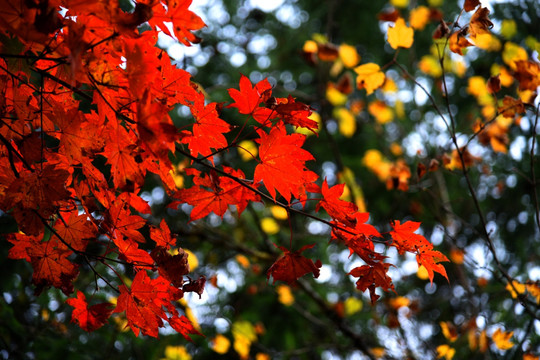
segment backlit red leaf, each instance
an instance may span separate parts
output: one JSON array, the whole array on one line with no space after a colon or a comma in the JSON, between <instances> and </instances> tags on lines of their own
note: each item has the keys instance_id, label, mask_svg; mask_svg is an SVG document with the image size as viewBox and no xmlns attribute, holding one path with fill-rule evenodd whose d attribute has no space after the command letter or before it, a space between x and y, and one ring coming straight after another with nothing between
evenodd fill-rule
<instances>
[{"instance_id":1,"label":"backlit red leaf","mask_svg":"<svg viewBox=\"0 0 540 360\"><path fill-rule=\"evenodd\" d=\"M109 303L102 303L90 306L88 306L85 295L81 291L77 291L77 297L67 299L66 303L74 308L71 321L76 323L85 331L91 332L103 326L112 313L114 308L113 304Z\"/></svg>"},{"instance_id":2,"label":"backlit red leaf","mask_svg":"<svg viewBox=\"0 0 540 360\"><path fill-rule=\"evenodd\" d=\"M300 198L305 192L305 184L311 183L317 179L317 175L305 167L305 161L314 160L313 156L307 151L301 148L305 140L305 136L300 134L295 134L287 135L284 125L279 124L273 127L269 134L259 131L260 141L259 154L260 162L255 169L254 178L254 183L262 182L272 197L276 199L276 191L279 192L289 203L292 197Z\"/></svg>"},{"instance_id":3,"label":"backlit red leaf","mask_svg":"<svg viewBox=\"0 0 540 360\"><path fill-rule=\"evenodd\" d=\"M277 247L285 253L277 260L274 263L267 272L267 279L269 279L271 275L274 283L279 280L287 282L291 285L295 283L297 279L311 272L312 272L315 278L319 277L321 264L319 260L315 263L310 259L304 257L301 253L306 250L314 247L316 245L313 244L307 245L298 250L293 252L283 247Z\"/></svg>"}]
</instances>

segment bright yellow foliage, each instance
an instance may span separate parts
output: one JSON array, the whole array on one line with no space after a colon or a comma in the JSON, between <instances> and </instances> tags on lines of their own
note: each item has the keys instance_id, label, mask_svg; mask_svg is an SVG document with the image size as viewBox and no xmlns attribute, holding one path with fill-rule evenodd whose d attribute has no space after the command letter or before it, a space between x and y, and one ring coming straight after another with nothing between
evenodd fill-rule
<instances>
[{"instance_id":1,"label":"bright yellow foliage","mask_svg":"<svg viewBox=\"0 0 540 360\"><path fill-rule=\"evenodd\" d=\"M380 100L375 100L368 105L368 111L371 115L375 117L376 121L380 124L385 124L392 121L394 118L394 114L391 108L384 102Z\"/></svg>"},{"instance_id":2,"label":"bright yellow foliage","mask_svg":"<svg viewBox=\"0 0 540 360\"><path fill-rule=\"evenodd\" d=\"M374 63L368 63L354 68L354 70L358 75L356 80L358 89L362 89L365 88L368 95L372 93L375 90L382 86L385 80L385 74L380 70L380 66Z\"/></svg>"},{"instance_id":3,"label":"bright yellow foliage","mask_svg":"<svg viewBox=\"0 0 540 360\"><path fill-rule=\"evenodd\" d=\"M333 86L329 85L326 90L326 97L329 102L334 106L340 106L344 105L347 101L348 99L347 95L342 93Z\"/></svg>"},{"instance_id":4,"label":"bright yellow foliage","mask_svg":"<svg viewBox=\"0 0 540 360\"><path fill-rule=\"evenodd\" d=\"M458 337L457 332L457 328L456 330L455 325L450 322L440 322L440 326L443 334L445 338L451 342L454 342Z\"/></svg>"},{"instance_id":5,"label":"bright yellow foliage","mask_svg":"<svg viewBox=\"0 0 540 360\"><path fill-rule=\"evenodd\" d=\"M444 2L444 0L428 0L428 5L431 7L438 7L442 6L442 5Z\"/></svg>"},{"instance_id":6,"label":"bright yellow foliage","mask_svg":"<svg viewBox=\"0 0 540 360\"><path fill-rule=\"evenodd\" d=\"M278 223L277 223L275 219L268 217L264 217L266 218L261 219L261 227L264 232L269 235L273 235L279 232L280 228Z\"/></svg>"},{"instance_id":7,"label":"bright yellow foliage","mask_svg":"<svg viewBox=\"0 0 540 360\"><path fill-rule=\"evenodd\" d=\"M162 360L191 360L192 356L189 354L184 346L169 346L171 345L165 347L165 358L162 358Z\"/></svg>"},{"instance_id":8,"label":"bright yellow foliage","mask_svg":"<svg viewBox=\"0 0 540 360\"><path fill-rule=\"evenodd\" d=\"M481 33L483 34L478 34L473 38L471 39L478 48L488 51L499 51L501 48L501 43L498 38L490 33Z\"/></svg>"},{"instance_id":9,"label":"bright yellow foliage","mask_svg":"<svg viewBox=\"0 0 540 360\"><path fill-rule=\"evenodd\" d=\"M355 47L347 44L341 44L338 51L339 53L339 57L345 67L350 68L351 68L357 65L360 61L360 57L358 53L357 52Z\"/></svg>"},{"instance_id":10,"label":"bright yellow foliage","mask_svg":"<svg viewBox=\"0 0 540 360\"><path fill-rule=\"evenodd\" d=\"M416 30L423 30L429 22L430 16L430 9L425 6L419 6L411 10L409 18L409 22L412 28Z\"/></svg>"},{"instance_id":11,"label":"bright yellow foliage","mask_svg":"<svg viewBox=\"0 0 540 360\"><path fill-rule=\"evenodd\" d=\"M522 60L528 60L528 56L526 50L520 46L514 43L510 42L506 42L503 49L502 58L505 63L513 70L516 70L516 66L515 62Z\"/></svg>"},{"instance_id":12,"label":"bright yellow foliage","mask_svg":"<svg viewBox=\"0 0 540 360\"><path fill-rule=\"evenodd\" d=\"M295 299L289 286L285 285L280 285L276 287L276 291L278 295L278 301L284 305L286 306L290 306L294 303Z\"/></svg>"},{"instance_id":13,"label":"bright yellow foliage","mask_svg":"<svg viewBox=\"0 0 540 360\"><path fill-rule=\"evenodd\" d=\"M348 297L344 302L345 316L350 316L362 310L363 306L363 302L359 299L355 297Z\"/></svg>"},{"instance_id":14,"label":"bright yellow foliage","mask_svg":"<svg viewBox=\"0 0 540 360\"><path fill-rule=\"evenodd\" d=\"M252 160L258 155L258 148L254 142L250 140L243 140L238 143L238 151L240 156L243 161L247 161Z\"/></svg>"},{"instance_id":15,"label":"bright yellow foliage","mask_svg":"<svg viewBox=\"0 0 540 360\"><path fill-rule=\"evenodd\" d=\"M307 40L304 44L302 49L304 52L311 53L316 53L318 50L318 46L316 42L312 40Z\"/></svg>"},{"instance_id":16,"label":"bright yellow foliage","mask_svg":"<svg viewBox=\"0 0 540 360\"><path fill-rule=\"evenodd\" d=\"M409 4L409 0L390 0L391 5L396 7L403 8L407 7Z\"/></svg>"},{"instance_id":17,"label":"bright yellow foliage","mask_svg":"<svg viewBox=\"0 0 540 360\"><path fill-rule=\"evenodd\" d=\"M349 138L353 136L356 131L356 120L353 114L347 109L343 107L333 109L333 116L337 119L339 132L344 136Z\"/></svg>"},{"instance_id":18,"label":"bright yellow foliage","mask_svg":"<svg viewBox=\"0 0 540 360\"><path fill-rule=\"evenodd\" d=\"M366 151L362 160L362 164L365 166L378 176L379 180L384 181L387 179L390 174L391 167L391 163L385 158L379 150L375 149L371 149Z\"/></svg>"},{"instance_id":19,"label":"bright yellow foliage","mask_svg":"<svg viewBox=\"0 0 540 360\"><path fill-rule=\"evenodd\" d=\"M184 251L188 256L188 262L190 271L191 271L198 267L199 263L197 256L191 251L187 249L183 249Z\"/></svg>"},{"instance_id":20,"label":"bright yellow foliage","mask_svg":"<svg viewBox=\"0 0 540 360\"><path fill-rule=\"evenodd\" d=\"M455 349L446 344L445 344L437 347L437 358L439 358L439 359L444 357L447 360L452 360L455 354Z\"/></svg>"},{"instance_id":21,"label":"bright yellow foliage","mask_svg":"<svg viewBox=\"0 0 540 360\"><path fill-rule=\"evenodd\" d=\"M403 18L398 18L395 23L394 27L390 26L388 29L388 41L390 45L393 49L397 49L400 47L405 48L409 48L412 46L414 39L414 31L412 27L407 27Z\"/></svg>"},{"instance_id":22,"label":"bright yellow foliage","mask_svg":"<svg viewBox=\"0 0 540 360\"><path fill-rule=\"evenodd\" d=\"M418 267L417 273L417 277L422 280L425 280L429 279L429 275L427 269L422 265Z\"/></svg>"},{"instance_id":23,"label":"bright yellow foliage","mask_svg":"<svg viewBox=\"0 0 540 360\"><path fill-rule=\"evenodd\" d=\"M288 218L288 214L286 209L280 206L275 205L270 207L270 211L271 211L273 217L279 220L285 220Z\"/></svg>"},{"instance_id":24,"label":"bright yellow foliage","mask_svg":"<svg viewBox=\"0 0 540 360\"><path fill-rule=\"evenodd\" d=\"M501 28L501 35L507 39L512 39L510 38L514 37L517 32L517 26L516 22L512 19L505 19L502 21Z\"/></svg>"},{"instance_id":25,"label":"bright yellow foliage","mask_svg":"<svg viewBox=\"0 0 540 360\"><path fill-rule=\"evenodd\" d=\"M232 332L234 339L234 344L233 346L235 350L239 355L241 359L246 359L249 357L249 353L252 342L256 341L257 337L254 326L248 321L238 321L232 324Z\"/></svg>"},{"instance_id":26,"label":"bright yellow foliage","mask_svg":"<svg viewBox=\"0 0 540 360\"><path fill-rule=\"evenodd\" d=\"M419 69L423 72L429 75L434 78L438 78L438 77L442 76L442 71L438 58L432 55L424 55L421 59L418 65Z\"/></svg>"},{"instance_id":27,"label":"bright yellow foliage","mask_svg":"<svg viewBox=\"0 0 540 360\"><path fill-rule=\"evenodd\" d=\"M212 346L212 350L220 354L224 354L227 353L230 347L230 340L222 334L218 334L211 342Z\"/></svg>"},{"instance_id":28,"label":"bright yellow foliage","mask_svg":"<svg viewBox=\"0 0 540 360\"><path fill-rule=\"evenodd\" d=\"M504 332L499 328L492 334L492 339L496 346L501 350L506 350L511 349L514 345L514 343L510 341L511 336L512 338L513 332Z\"/></svg>"}]
</instances>

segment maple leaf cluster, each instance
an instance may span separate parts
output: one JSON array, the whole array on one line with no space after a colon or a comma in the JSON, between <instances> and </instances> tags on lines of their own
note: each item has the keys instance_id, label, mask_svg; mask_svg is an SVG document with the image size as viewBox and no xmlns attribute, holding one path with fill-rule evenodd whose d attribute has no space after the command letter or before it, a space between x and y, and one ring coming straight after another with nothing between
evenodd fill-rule
<instances>
[{"instance_id":1,"label":"maple leaf cluster","mask_svg":"<svg viewBox=\"0 0 540 360\"><path fill-rule=\"evenodd\" d=\"M120 277L111 280L95 273L120 293L115 306L108 303L89 305L86 296L80 290L66 302L74 308L72 320L90 332L103 325L112 314L124 313L133 332L157 337L159 328L166 322L187 338L199 333L175 305L185 292L202 293L205 279L185 280L190 271L186 254L181 248L173 255L177 242L166 223L150 225L146 216L152 211L140 194L148 173L156 174L172 200L171 207L186 203L193 206L189 221L202 219L212 213L221 217L232 207L240 215L248 204L266 198L292 211L294 203L305 204L309 198L317 201L317 210L324 209L331 218L332 238L343 243L367 264L351 271L360 291L369 290L373 301L379 298L374 289L394 290L385 257L374 250L374 239L385 239L368 221L370 214L358 212L355 205L340 199L345 186L317 185L318 175L305 164L316 159L303 147L306 135L291 132L291 127L301 127L315 132L319 124L310 118L312 108L290 97L273 98L271 84L265 79L253 85L246 76L241 75L239 89L228 89L233 102L229 106L247 119L233 141L226 139L234 128L220 117L221 106L208 100L191 81L190 74L172 64L168 54L155 46L159 30L187 45L198 40L193 32L205 25L189 8L191 1L139 1L132 12L123 11L116 2L54 0L38 2L1 0L0 36L18 40L2 44L0 63L1 119L0 128L0 209L13 217L21 230L6 237L12 245L9 258L27 260L33 267L33 282L38 293L53 285L69 297L73 293L82 261L95 271L94 264L118 262L131 266L136 274L131 284ZM433 278L433 271L447 276L440 262L448 260L422 236L414 233L417 223L396 223L387 241L401 252L412 252ZM314 246L308 244L297 251L279 247L284 252L269 269L267 277L291 283L310 272L317 278L321 264L303 256L301 252ZM257 164L252 175L214 162L214 158L248 136L258 144ZM171 151L192 161L185 174L194 178L192 187L177 190L172 174ZM192 123L181 130L174 125L168 113L179 104L191 109ZM144 32L137 30L140 24L148 24Z\"/></svg>"}]
</instances>

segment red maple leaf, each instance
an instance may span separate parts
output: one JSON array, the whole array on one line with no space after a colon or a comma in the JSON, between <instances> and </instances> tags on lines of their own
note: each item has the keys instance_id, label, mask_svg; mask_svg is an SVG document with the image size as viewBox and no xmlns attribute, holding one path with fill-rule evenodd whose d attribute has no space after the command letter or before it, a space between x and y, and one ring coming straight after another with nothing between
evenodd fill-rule
<instances>
[{"instance_id":1,"label":"red maple leaf","mask_svg":"<svg viewBox=\"0 0 540 360\"><path fill-rule=\"evenodd\" d=\"M111 165L111 173L115 187L119 189L134 190L134 192L143 185L146 172L146 168L140 165L142 161L141 154L141 150L137 145L137 140L132 132L128 132L123 126L118 126L108 132L108 137L104 151L100 154L107 158L107 163Z\"/></svg>"},{"instance_id":2,"label":"red maple leaf","mask_svg":"<svg viewBox=\"0 0 540 360\"><path fill-rule=\"evenodd\" d=\"M230 125L220 118L216 108L217 104L213 103L205 105L205 100L203 95L199 94L191 107L191 111L194 117L195 122L191 134L187 131L183 131L182 143L187 143L193 157L198 155L207 156L211 154L213 149L218 150L227 147L228 143L223 134L228 133L231 129Z\"/></svg>"},{"instance_id":3,"label":"red maple leaf","mask_svg":"<svg viewBox=\"0 0 540 360\"><path fill-rule=\"evenodd\" d=\"M30 258L33 269L33 275L32 280L36 288L35 293L40 294L44 288L51 286L61 289L64 294L68 295L73 292L73 282L79 273L77 265L68 260L68 256L72 254L72 251L66 250L58 245L56 240L45 241L28 248L28 254Z\"/></svg>"},{"instance_id":4,"label":"red maple leaf","mask_svg":"<svg viewBox=\"0 0 540 360\"><path fill-rule=\"evenodd\" d=\"M153 226L150 228L150 235L151 239L155 241L158 246L166 248L168 250L171 246L175 246L176 240L171 234L170 230L167 224L163 218L158 229Z\"/></svg>"},{"instance_id":5,"label":"red maple leaf","mask_svg":"<svg viewBox=\"0 0 540 360\"><path fill-rule=\"evenodd\" d=\"M394 230L390 232L393 240L392 244L398 249L398 253L403 254L405 251L415 253L418 265L426 268L431 283L433 282L434 272L438 272L448 280L445 268L438 262L449 261L447 257L438 251L433 251L433 245L422 235L414 233L420 226L419 222L408 221L400 225L400 221L397 220L393 222L392 226Z\"/></svg>"},{"instance_id":6,"label":"red maple leaf","mask_svg":"<svg viewBox=\"0 0 540 360\"><path fill-rule=\"evenodd\" d=\"M419 234L413 233L418 230L421 224L420 222L408 221L402 224L401 224L399 220L395 220L392 225L393 229L390 233L393 240L392 245L396 247L400 255L402 255L406 252L414 252L418 246L422 246L429 243L425 237Z\"/></svg>"},{"instance_id":7,"label":"red maple leaf","mask_svg":"<svg viewBox=\"0 0 540 360\"><path fill-rule=\"evenodd\" d=\"M300 102L296 102L294 98L289 95L289 97L285 99L277 99L277 105L273 106L274 111L277 113L278 117L288 124L298 127L303 127L308 129L315 133L318 128L318 123L308 117L313 113L311 107L305 104Z\"/></svg>"},{"instance_id":8,"label":"red maple leaf","mask_svg":"<svg viewBox=\"0 0 540 360\"><path fill-rule=\"evenodd\" d=\"M256 166L254 176L254 182L257 183L261 181L267 189L271 196L275 199L277 190L289 203L292 196L300 199L305 192L305 184L311 183L317 179L317 175L305 167L305 161L314 160L313 156L307 151L301 148L305 140L305 136L301 134L295 134L287 135L285 127L281 123L272 128L269 134L259 130L260 139L257 141L260 143L259 152L260 163Z\"/></svg>"},{"instance_id":9,"label":"red maple leaf","mask_svg":"<svg viewBox=\"0 0 540 360\"><path fill-rule=\"evenodd\" d=\"M229 95L235 102L227 106L230 107L236 107L241 115L242 114L252 115L255 120L262 124L266 124L272 115L272 110L265 107L259 107L261 102L266 102L270 97L272 88L267 79L261 80L254 87L248 77L242 74L239 84L240 90L237 90L232 88L228 89Z\"/></svg>"},{"instance_id":10,"label":"red maple leaf","mask_svg":"<svg viewBox=\"0 0 540 360\"><path fill-rule=\"evenodd\" d=\"M221 178L214 172L201 176L198 170L189 168L185 171L189 175L194 175L194 182L196 186L186 189L181 189L176 193L182 201L194 206L190 214L190 222L204 217L212 212L221 217L228 210L228 206L236 203L236 200L231 194L221 187Z\"/></svg>"},{"instance_id":11,"label":"red maple leaf","mask_svg":"<svg viewBox=\"0 0 540 360\"><path fill-rule=\"evenodd\" d=\"M197 331L193 325L187 317L182 315L183 316L174 316L168 319L170 326L182 335L186 340L191 341L193 340L187 335L193 334L202 335L199 331Z\"/></svg>"},{"instance_id":12,"label":"red maple leaf","mask_svg":"<svg viewBox=\"0 0 540 360\"><path fill-rule=\"evenodd\" d=\"M199 39L191 32L200 29L206 25L199 16L189 10L192 0L180 0L154 1L146 0L145 2L152 4L152 9L153 17L148 21L150 25L159 27L159 29L168 35L173 36L166 23L171 22L173 31L176 38L186 46L191 46L190 42L198 43Z\"/></svg>"},{"instance_id":13,"label":"red maple leaf","mask_svg":"<svg viewBox=\"0 0 540 360\"><path fill-rule=\"evenodd\" d=\"M184 295L182 291L170 285L169 281L162 278L152 279L147 275L146 271L139 271L136 275L133 281L130 289L123 285L119 286L120 294L117 300L117 306L113 313L119 313L125 311L129 326L137 337L141 330L143 334L158 338L158 328L163 326L163 320L168 320L167 311L177 317L177 311L172 303L178 300Z\"/></svg>"},{"instance_id":14,"label":"red maple leaf","mask_svg":"<svg viewBox=\"0 0 540 360\"><path fill-rule=\"evenodd\" d=\"M284 252L273 264L269 269L267 273L267 280L272 276L273 278L273 283L278 280L284 281L291 285L295 283L297 279L311 272L312 272L316 279L320 273L319 269L322 265L319 260L315 263L310 259L304 257L301 253L306 250L313 248L315 244L307 245L298 250L293 252L283 247L274 245Z\"/></svg>"},{"instance_id":15,"label":"red maple leaf","mask_svg":"<svg viewBox=\"0 0 540 360\"><path fill-rule=\"evenodd\" d=\"M199 170L190 168L185 170L188 175L194 175L194 182L196 186L186 189L178 190L177 195L180 200L194 206L190 214L190 222L204 217L212 212L222 218L230 205L236 205L240 215L250 201L260 201L259 196L248 190L236 181L226 176L218 176L215 171L209 173L202 176ZM245 175L241 170L237 170L224 166L224 171L240 180L245 179Z\"/></svg>"},{"instance_id":16,"label":"red maple leaf","mask_svg":"<svg viewBox=\"0 0 540 360\"><path fill-rule=\"evenodd\" d=\"M109 208L105 218L106 222L103 224L106 230L108 230L109 235L113 238L123 235L127 238L142 243L146 241L144 236L138 230L146 224L146 220L140 216L132 214L130 208L130 197L129 193L124 193L114 199L110 203Z\"/></svg>"},{"instance_id":17,"label":"red maple leaf","mask_svg":"<svg viewBox=\"0 0 540 360\"><path fill-rule=\"evenodd\" d=\"M371 302L375 303L380 296L376 294L375 289L380 286L385 291L394 290L394 286L391 279L387 274L388 269L392 264L378 262L371 265L365 265L352 269L348 274L359 278L356 283L356 287L361 291L369 290Z\"/></svg>"},{"instance_id":18,"label":"red maple leaf","mask_svg":"<svg viewBox=\"0 0 540 360\"><path fill-rule=\"evenodd\" d=\"M110 303L102 303L88 306L85 295L81 291L77 291L77 297L67 299L66 303L74 308L72 315L71 321L78 324L85 331L91 332L103 326L112 313L114 308L114 305Z\"/></svg>"},{"instance_id":19,"label":"red maple leaf","mask_svg":"<svg viewBox=\"0 0 540 360\"><path fill-rule=\"evenodd\" d=\"M333 222L336 226L332 228L331 239L341 239L350 250L350 255L356 254L369 265L382 260L387 256L382 255L374 250L374 244L372 240L375 237L381 237L381 235L374 226L366 223L369 219L369 213L355 213L348 218L346 223L342 223L338 221Z\"/></svg>"},{"instance_id":20,"label":"red maple leaf","mask_svg":"<svg viewBox=\"0 0 540 360\"><path fill-rule=\"evenodd\" d=\"M61 205L66 203L70 195L65 186L69 176L69 172L57 165L50 164L39 168L34 171L26 170L19 173L19 177L14 180L5 191L5 195L0 201L0 208L7 210L12 210L12 214L16 220L21 230L28 235L38 235L43 229L43 224L41 218L48 218Z\"/></svg>"},{"instance_id":21,"label":"red maple leaf","mask_svg":"<svg viewBox=\"0 0 540 360\"><path fill-rule=\"evenodd\" d=\"M87 214L78 214L78 209L68 214L63 214L62 219L59 219L55 227L57 233L63 240L66 243L74 249L81 252L85 250L90 240L96 236L97 231L95 226Z\"/></svg>"},{"instance_id":22,"label":"red maple leaf","mask_svg":"<svg viewBox=\"0 0 540 360\"><path fill-rule=\"evenodd\" d=\"M174 255L170 254L164 247L158 246L152 250L151 257L156 262L160 276L168 280L176 287L181 287L183 284L183 276L188 274L190 270L188 260L188 254L181 249L178 249L178 254Z\"/></svg>"},{"instance_id":23,"label":"red maple leaf","mask_svg":"<svg viewBox=\"0 0 540 360\"><path fill-rule=\"evenodd\" d=\"M443 265L438 263L444 261L449 261L447 257L440 252L432 250L429 248L419 248L416 256L417 262L419 266L424 266L428 273L429 280L433 284L434 272L438 272L443 276L449 281L446 271Z\"/></svg>"},{"instance_id":24,"label":"red maple leaf","mask_svg":"<svg viewBox=\"0 0 540 360\"><path fill-rule=\"evenodd\" d=\"M340 199L346 184L337 184L330 188L328 186L326 179L324 179L321 190L322 197L321 201L317 204L316 211L322 206L333 219L338 220L344 223L350 223L352 216L357 210L357 206L350 202L342 200Z\"/></svg>"}]
</instances>

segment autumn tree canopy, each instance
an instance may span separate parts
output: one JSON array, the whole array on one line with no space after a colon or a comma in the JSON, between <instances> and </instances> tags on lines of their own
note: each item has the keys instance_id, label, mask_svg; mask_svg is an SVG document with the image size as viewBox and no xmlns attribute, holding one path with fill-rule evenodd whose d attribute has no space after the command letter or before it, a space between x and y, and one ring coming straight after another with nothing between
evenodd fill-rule
<instances>
[{"instance_id":1,"label":"autumn tree canopy","mask_svg":"<svg viewBox=\"0 0 540 360\"><path fill-rule=\"evenodd\" d=\"M177 359L229 357L234 358L509 358L538 359L540 349L538 244L540 237L540 214L537 191L537 124L540 113L537 93L540 83L538 12L533 1L495 6L475 0L458 3L432 0L419 4L403 0L369 4L288 2L271 5L256 2L128 1L0 0L0 111L0 193L3 269L0 332L4 358L51 358L67 350L82 357L111 356Z\"/></svg>"}]
</instances>

